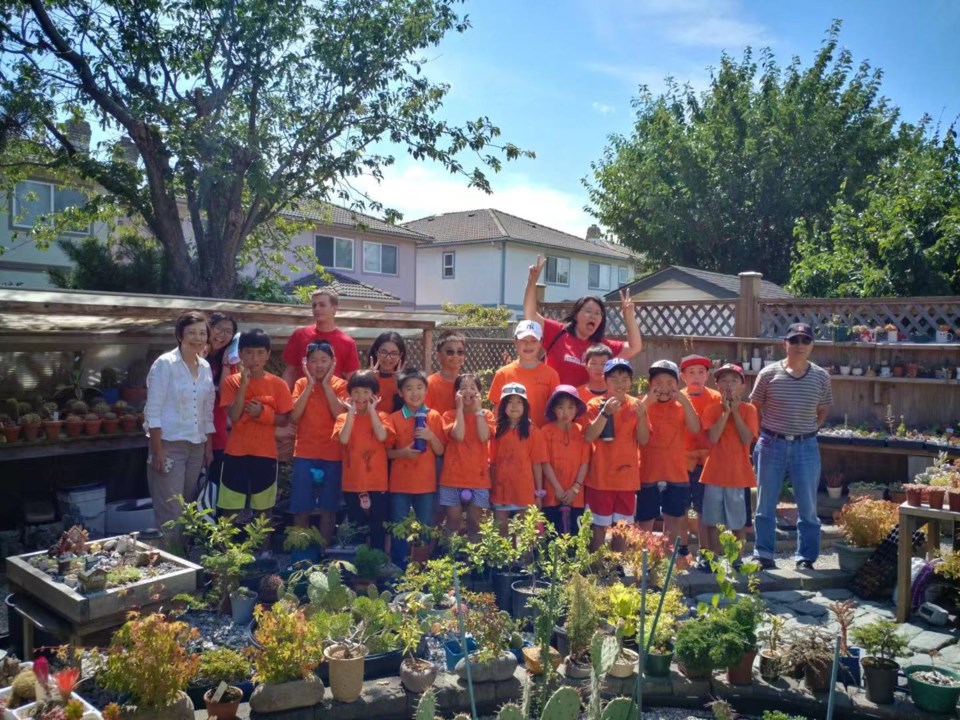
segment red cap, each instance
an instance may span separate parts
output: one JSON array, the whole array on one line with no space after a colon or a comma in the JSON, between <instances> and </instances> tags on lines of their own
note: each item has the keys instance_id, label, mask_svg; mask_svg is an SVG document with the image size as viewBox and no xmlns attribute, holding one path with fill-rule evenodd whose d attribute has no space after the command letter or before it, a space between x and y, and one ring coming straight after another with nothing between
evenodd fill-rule
<instances>
[{"instance_id":1,"label":"red cap","mask_svg":"<svg viewBox=\"0 0 960 720\"><path fill-rule=\"evenodd\" d=\"M727 363L716 369L713 374L714 374L715 379L719 379L720 376L725 373L734 373L738 375L742 382L746 382L742 368L738 365L731 363Z\"/></svg>"},{"instance_id":2,"label":"red cap","mask_svg":"<svg viewBox=\"0 0 960 720\"><path fill-rule=\"evenodd\" d=\"M680 370L682 371L689 367L693 366L700 365L708 369L712 368L712 362L709 358L699 355L693 354L682 357L680 365Z\"/></svg>"}]
</instances>

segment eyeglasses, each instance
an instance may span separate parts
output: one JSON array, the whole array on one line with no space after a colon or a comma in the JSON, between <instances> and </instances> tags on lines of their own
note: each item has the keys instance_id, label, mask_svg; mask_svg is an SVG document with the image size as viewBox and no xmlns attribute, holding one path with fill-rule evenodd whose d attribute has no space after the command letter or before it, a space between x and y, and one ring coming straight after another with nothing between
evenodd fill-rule
<instances>
[{"instance_id":1,"label":"eyeglasses","mask_svg":"<svg viewBox=\"0 0 960 720\"><path fill-rule=\"evenodd\" d=\"M400 358L401 353L398 351L388 351L383 349L379 349L377 353L379 357L394 359Z\"/></svg>"},{"instance_id":2,"label":"eyeglasses","mask_svg":"<svg viewBox=\"0 0 960 720\"><path fill-rule=\"evenodd\" d=\"M813 343L813 339L809 337L805 336L793 336L786 341L792 345L802 344L803 345L810 345Z\"/></svg>"},{"instance_id":3,"label":"eyeglasses","mask_svg":"<svg viewBox=\"0 0 960 720\"><path fill-rule=\"evenodd\" d=\"M223 326L221 327L212 327L212 335L233 335L233 326Z\"/></svg>"},{"instance_id":4,"label":"eyeglasses","mask_svg":"<svg viewBox=\"0 0 960 720\"><path fill-rule=\"evenodd\" d=\"M449 357L456 356L465 356L466 352L465 349L445 349L444 354Z\"/></svg>"}]
</instances>

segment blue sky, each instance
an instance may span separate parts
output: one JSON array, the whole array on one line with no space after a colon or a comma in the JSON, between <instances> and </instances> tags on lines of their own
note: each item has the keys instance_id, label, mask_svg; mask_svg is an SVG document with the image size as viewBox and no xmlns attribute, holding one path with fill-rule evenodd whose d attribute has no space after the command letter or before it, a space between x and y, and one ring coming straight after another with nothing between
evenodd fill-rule
<instances>
[{"instance_id":1,"label":"blue sky","mask_svg":"<svg viewBox=\"0 0 960 720\"><path fill-rule=\"evenodd\" d=\"M833 1L638 0L472 0L463 5L473 25L465 34L450 36L429 55L428 76L452 85L442 115L454 122L487 114L503 131L503 138L536 152L536 159L511 162L493 179L494 196L467 189L465 182L434 165L417 163L402 155L379 187L371 181L360 183L372 196L413 219L428 214L492 206L581 236L592 219L581 210L587 199L579 180L589 173L590 162L600 157L610 132L629 133L633 114L629 103L641 82L658 92L667 74L701 89L708 85L710 67L717 64L723 50L739 59L744 47L771 47L782 67L796 54L806 67L817 51L833 18L842 18L841 44L852 51L855 64L865 60L884 71L883 94L902 109L902 119L916 123L925 112L949 125L960 113L960 3L953 0L917 0L911 3L882 0Z\"/></svg>"}]
</instances>

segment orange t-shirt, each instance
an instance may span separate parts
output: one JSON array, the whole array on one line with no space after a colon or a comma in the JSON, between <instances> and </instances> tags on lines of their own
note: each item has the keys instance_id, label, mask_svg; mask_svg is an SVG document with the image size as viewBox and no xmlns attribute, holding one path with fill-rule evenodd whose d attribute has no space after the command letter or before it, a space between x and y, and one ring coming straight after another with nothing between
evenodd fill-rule
<instances>
[{"instance_id":1,"label":"orange t-shirt","mask_svg":"<svg viewBox=\"0 0 960 720\"><path fill-rule=\"evenodd\" d=\"M226 444L225 453L234 456L253 456L277 459L277 453L274 420L275 416L290 413L293 407L293 400L288 386L280 377L266 372L262 378L251 378L244 395L245 403L258 399L265 408L257 419L244 412L238 421L234 423ZM220 405L229 407L236 397L241 377L239 373L222 378L220 389Z\"/></svg>"},{"instance_id":2,"label":"orange t-shirt","mask_svg":"<svg viewBox=\"0 0 960 720\"><path fill-rule=\"evenodd\" d=\"M488 394L488 399L495 407L500 403L502 389L505 384L513 382L520 383L525 387L530 408L530 416L533 422L539 427L543 427L546 423L545 413L547 402L553 390L559 383L559 376L556 370L542 362L538 363L534 368L526 368L521 366L518 361L514 361L497 370L492 380Z\"/></svg>"},{"instance_id":3,"label":"orange t-shirt","mask_svg":"<svg viewBox=\"0 0 960 720\"><path fill-rule=\"evenodd\" d=\"M589 403L593 399L599 397L605 397L606 393L605 388L602 392L597 392L591 389L587 383L578 387L577 390L579 398L585 403Z\"/></svg>"},{"instance_id":4,"label":"orange t-shirt","mask_svg":"<svg viewBox=\"0 0 960 720\"><path fill-rule=\"evenodd\" d=\"M529 436L522 441L516 428L511 428L501 438L491 437L489 445L490 462L494 467L494 479L490 501L494 504L528 506L535 503L535 483L533 465L547 462L548 456L543 436L540 429L531 424Z\"/></svg>"},{"instance_id":5,"label":"orange t-shirt","mask_svg":"<svg viewBox=\"0 0 960 720\"><path fill-rule=\"evenodd\" d=\"M583 437L582 429L575 422L567 431L563 430L555 423L548 423L542 430L548 455L548 461L560 485L564 490L568 490L574 483L582 465L590 463L590 446ZM546 495L542 504L546 507L555 506L560 504L552 485L544 477L544 487ZM571 502L571 507L580 508L584 507L584 492L579 492Z\"/></svg>"},{"instance_id":6,"label":"orange t-shirt","mask_svg":"<svg viewBox=\"0 0 960 720\"><path fill-rule=\"evenodd\" d=\"M386 413L377 413L387 432L387 436L384 442L380 442L374 434L369 413L356 414L349 440L345 447L341 442L342 454L342 491L347 492L382 492L388 490L388 478L386 448L393 435L394 430ZM339 436L348 416L344 413L339 415L333 427L332 438L339 442Z\"/></svg>"},{"instance_id":7,"label":"orange t-shirt","mask_svg":"<svg viewBox=\"0 0 960 720\"><path fill-rule=\"evenodd\" d=\"M398 395L397 386L397 378L396 374L385 376L378 374L377 379L379 383L379 391L380 401L376 410L389 414L394 412L394 398Z\"/></svg>"},{"instance_id":8,"label":"orange t-shirt","mask_svg":"<svg viewBox=\"0 0 960 720\"><path fill-rule=\"evenodd\" d=\"M686 430L684 409L678 400L666 402L653 402L648 405L647 414L650 425L650 439L643 449L643 464L641 470L641 484L650 484L662 481L678 483L689 483L686 466Z\"/></svg>"},{"instance_id":9,"label":"orange t-shirt","mask_svg":"<svg viewBox=\"0 0 960 720\"><path fill-rule=\"evenodd\" d=\"M436 411L442 415L447 412L455 409L455 393L454 380L449 381L445 379L438 373L434 373L428 376L428 386L426 395L423 403L429 408Z\"/></svg>"},{"instance_id":10,"label":"orange t-shirt","mask_svg":"<svg viewBox=\"0 0 960 720\"><path fill-rule=\"evenodd\" d=\"M297 432L293 457L333 461L341 461L341 443L332 437L332 429L336 419L332 413L323 387L318 383L313 387L305 409L296 425ZM330 384L334 394L341 399L348 397L346 381L338 377L331 377ZM296 381L292 397L295 404L307 387L307 378L301 378ZM340 414L339 407L336 414Z\"/></svg>"},{"instance_id":11,"label":"orange t-shirt","mask_svg":"<svg viewBox=\"0 0 960 720\"><path fill-rule=\"evenodd\" d=\"M425 451L419 454L416 459L396 458L391 461L389 488L391 492L421 494L435 492L437 487L436 456L430 444L427 442ZM414 442L415 420L413 416L405 417L402 409L388 416L395 433L387 445L388 448L406 448ZM430 409L427 414L426 425L443 443L444 434L442 417L437 411Z\"/></svg>"},{"instance_id":12,"label":"orange t-shirt","mask_svg":"<svg viewBox=\"0 0 960 720\"><path fill-rule=\"evenodd\" d=\"M444 459L440 479L440 486L463 488L490 488L489 459L489 441L479 441L477 427L479 416L473 413L465 413L464 418L464 438L461 442L454 439L451 432L456 420L456 411L450 411L443 414L443 426L445 433L445 446ZM484 410L484 419L489 429L489 438L493 438L495 430L495 419L490 411Z\"/></svg>"},{"instance_id":13,"label":"orange t-shirt","mask_svg":"<svg viewBox=\"0 0 960 720\"><path fill-rule=\"evenodd\" d=\"M614 416L614 440L606 441L599 438L592 443L592 453L589 470L585 484L595 490L634 491L640 487L640 457L636 436L637 423L636 404L640 401L629 395L626 402ZM581 421L584 428L593 422L602 410L604 398L595 398L587 404L587 410Z\"/></svg>"},{"instance_id":14,"label":"orange t-shirt","mask_svg":"<svg viewBox=\"0 0 960 720\"><path fill-rule=\"evenodd\" d=\"M756 480L750 459L750 444L743 444L732 418L728 418L726 424L717 444L710 451L700 479L701 483L710 484L731 488L756 486ZM739 414L751 432L754 440L759 435L759 421L756 407L749 402L741 402L739 406ZM718 422L723 410L722 403L718 402L705 408L702 418L703 428L707 430Z\"/></svg>"},{"instance_id":15,"label":"orange t-shirt","mask_svg":"<svg viewBox=\"0 0 960 720\"><path fill-rule=\"evenodd\" d=\"M710 444L705 431L701 423L701 432L696 434L686 431L687 468L688 472L694 470L696 466L704 463L710 451ZM688 397L698 416L702 418L705 408L720 400L721 396L720 392L704 386L704 392L692 396L685 387L680 391Z\"/></svg>"}]
</instances>

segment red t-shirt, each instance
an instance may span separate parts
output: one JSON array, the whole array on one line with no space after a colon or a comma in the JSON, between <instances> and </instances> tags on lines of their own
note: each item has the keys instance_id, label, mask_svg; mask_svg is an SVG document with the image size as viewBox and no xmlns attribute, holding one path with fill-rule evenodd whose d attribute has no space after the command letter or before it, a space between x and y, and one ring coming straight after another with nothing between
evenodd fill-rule
<instances>
[{"instance_id":1,"label":"red t-shirt","mask_svg":"<svg viewBox=\"0 0 960 720\"><path fill-rule=\"evenodd\" d=\"M337 328L328 332L320 332L313 326L299 328L292 333L282 354L282 358L288 367L294 367L296 371L296 379L303 377L302 364L308 345L314 342L327 342L333 348L336 361L336 374L346 380L347 375L359 369L359 356L355 341L348 335Z\"/></svg>"},{"instance_id":2,"label":"red t-shirt","mask_svg":"<svg viewBox=\"0 0 960 720\"><path fill-rule=\"evenodd\" d=\"M561 384L568 384L576 387L588 382L588 374L582 360L584 352L596 342L586 339L580 339L573 333L565 332L563 323L550 319L545 319L544 323L542 344L546 352L546 363L558 372ZM612 350L615 358L621 353L625 345L623 341L604 339L599 342Z\"/></svg>"}]
</instances>

